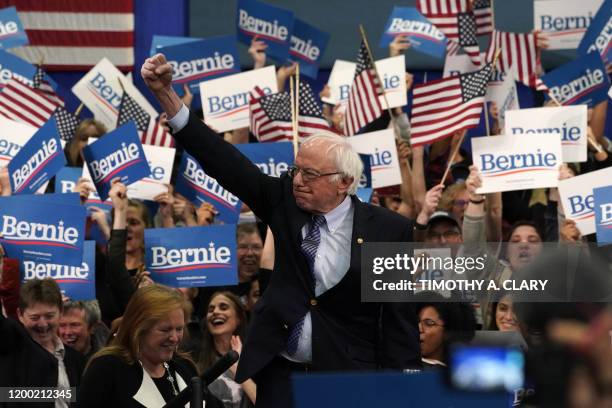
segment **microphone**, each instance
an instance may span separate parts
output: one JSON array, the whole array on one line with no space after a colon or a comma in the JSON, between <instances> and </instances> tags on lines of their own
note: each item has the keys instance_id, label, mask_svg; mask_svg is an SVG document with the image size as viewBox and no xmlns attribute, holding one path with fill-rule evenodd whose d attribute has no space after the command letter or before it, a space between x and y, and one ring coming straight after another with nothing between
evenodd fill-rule
<instances>
[{"instance_id":1,"label":"microphone","mask_svg":"<svg viewBox=\"0 0 612 408\"><path fill-rule=\"evenodd\" d=\"M200 376L203 393L206 393L206 387L238 361L239 357L238 353L232 350L223 356L209 368L203 372L201 376ZM165 408L175 408L182 407L190 400L192 393L192 384L190 384L163 407Z\"/></svg>"},{"instance_id":2,"label":"microphone","mask_svg":"<svg viewBox=\"0 0 612 408\"><path fill-rule=\"evenodd\" d=\"M200 377L192 377L191 382L192 391L191 393L190 408L203 408L203 397L202 382Z\"/></svg>"}]
</instances>

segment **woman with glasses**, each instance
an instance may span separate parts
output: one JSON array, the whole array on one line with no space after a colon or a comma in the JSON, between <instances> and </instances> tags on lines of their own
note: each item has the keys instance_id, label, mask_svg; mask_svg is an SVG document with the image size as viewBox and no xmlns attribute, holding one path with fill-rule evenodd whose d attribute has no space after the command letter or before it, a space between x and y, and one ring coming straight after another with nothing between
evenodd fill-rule
<instances>
[{"instance_id":1,"label":"woman with glasses","mask_svg":"<svg viewBox=\"0 0 612 408\"><path fill-rule=\"evenodd\" d=\"M448 359L449 346L456 342L469 342L474 336L476 328L476 320L472 306L464 302L453 302L434 292L421 292L416 295L418 319L422 363L425 369L446 367Z\"/></svg>"}]
</instances>

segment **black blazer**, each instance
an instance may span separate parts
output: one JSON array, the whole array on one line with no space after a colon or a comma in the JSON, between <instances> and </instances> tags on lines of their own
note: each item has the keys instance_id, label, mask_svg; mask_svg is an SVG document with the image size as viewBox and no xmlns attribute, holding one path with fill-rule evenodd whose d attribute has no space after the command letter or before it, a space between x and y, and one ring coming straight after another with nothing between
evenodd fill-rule
<instances>
[{"instance_id":1,"label":"black blazer","mask_svg":"<svg viewBox=\"0 0 612 408\"><path fill-rule=\"evenodd\" d=\"M15 320L5 318L0 312L0 386L56 387L58 379L58 361L54 356L32 339L23 326ZM78 387L85 364L85 359L83 355L66 345L64 363L71 387ZM7 404L0 403L0 407L24 406L22 404ZM41 407L46 406L53 407L54 403L35 404Z\"/></svg>"},{"instance_id":2,"label":"black blazer","mask_svg":"<svg viewBox=\"0 0 612 408\"><path fill-rule=\"evenodd\" d=\"M338 284L318 297L314 295L312 277L300 248L302 227L310 220L310 215L296 206L292 190L292 180L285 174L278 178L266 176L233 146L226 142L191 113L188 124L175 135L176 140L201 164L205 172L248 205L263 222L270 226L275 239L275 262L268 289L255 307L251 325L239 364L236 380L240 382L252 377L284 349L291 327L310 310L312 319L312 364L314 370L336 370L369 369L378 367L399 368L420 365L420 348L416 314L411 304L394 304L362 303L360 298L361 256L360 244L364 242L383 242L412 241L412 225L409 220L386 209L365 204L353 196L354 218L349 270Z\"/></svg>"},{"instance_id":3,"label":"black blazer","mask_svg":"<svg viewBox=\"0 0 612 408\"><path fill-rule=\"evenodd\" d=\"M143 382L143 369L140 363L129 364L118 357L113 355L106 355L92 360L83 377L81 385L77 390L77 398L81 408L105 408L110 407L135 408L165 406L163 402L156 404L154 399L162 397L153 382L147 383ZM190 362L175 356L172 360L168 362L170 370L177 379L179 390L183 390L189 383L191 378L198 375L195 366ZM206 399L206 407L217 408L224 406L219 400L209 395ZM142 404L133 397L140 391L140 395L149 398L149 402L144 399ZM180 380L175 374L179 374Z\"/></svg>"}]
</instances>

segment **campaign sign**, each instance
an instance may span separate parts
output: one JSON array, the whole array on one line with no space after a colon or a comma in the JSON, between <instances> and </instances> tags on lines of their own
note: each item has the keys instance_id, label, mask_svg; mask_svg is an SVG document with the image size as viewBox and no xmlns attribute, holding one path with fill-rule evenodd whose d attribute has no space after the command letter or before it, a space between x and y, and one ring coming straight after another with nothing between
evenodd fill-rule
<instances>
[{"instance_id":1,"label":"campaign sign","mask_svg":"<svg viewBox=\"0 0 612 408\"><path fill-rule=\"evenodd\" d=\"M0 88L3 88L8 81L13 77L31 86L33 86L32 79L36 71L36 67L25 60L14 55L4 50L0 49ZM49 76L45 74L44 79L55 89L57 86L55 82Z\"/></svg>"},{"instance_id":2,"label":"campaign sign","mask_svg":"<svg viewBox=\"0 0 612 408\"><path fill-rule=\"evenodd\" d=\"M96 299L95 286L95 241L85 241L83 247L83 259L81 265L77 266L61 264L54 264L29 260L22 261L20 271L22 283L32 279L39 279L52 278L57 282L63 295L74 301L84 301Z\"/></svg>"},{"instance_id":3,"label":"campaign sign","mask_svg":"<svg viewBox=\"0 0 612 408\"><path fill-rule=\"evenodd\" d=\"M101 121L110 130L114 129L116 126L119 109L123 92L122 85L125 90L147 113L153 117L157 117L159 115L153 107L134 85L131 80L124 76L108 59L104 58L94 67L78 82L73 86L72 91L94 115L96 119Z\"/></svg>"},{"instance_id":4,"label":"campaign sign","mask_svg":"<svg viewBox=\"0 0 612 408\"><path fill-rule=\"evenodd\" d=\"M223 132L240 128L249 127L249 109L250 93L257 85L267 94L277 93L277 86L276 73L273 65L262 68L211 80L200 83L200 92L205 123L218 132Z\"/></svg>"},{"instance_id":5,"label":"campaign sign","mask_svg":"<svg viewBox=\"0 0 612 408\"><path fill-rule=\"evenodd\" d=\"M77 204L69 204L65 202L73 202L76 196L72 195L52 194L56 197L49 198L45 195L15 196L0 198L0 243L9 257L18 259L21 261L32 260L54 264L81 265L85 227L85 208Z\"/></svg>"},{"instance_id":6,"label":"campaign sign","mask_svg":"<svg viewBox=\"0 0 612 408\"><path fill-rule=\"evenodd\" d=\"M453 55L446 55L445 62L443 72L443 77L457 76L464 73L468 73L475 72L483 67L478 67L473 64L470 58L467 54L455 54ZM480 53L480 57L481 63L485 58L485 53Z\"/></svg>"},{"instance_id":7,"label":"campaign sign","mask_svg":"<svg viewBox=\"0 0 612 408\"><path fill-rule=\"evenodd\" d=\"M506 115L507 111L520 109L517 90L513 72L509 71L500 85L494 88L489 87L487 92L492 91L487 97L491 97L491 101L497 105L498 113L498 124L500 129L503 129L505 125Z\"/></svg>"},{"instance_id":8,"label":"campaign sign","mask_svg":"<svg viewBox=\"0 0 612 408\"><path fill-rule=\"evenodd\" d=\"M373 190L372 188L364 187L359 187L357 190L356 194L359 200L363 202L368 203L371 201Z\"/></svg>"},{"instance_id":9,"label":"campaign sign","mask_svg":"<svg viewBox=\"0 0 612 408\"><path fill-rule=\"evenodd\" d=\"M201 39L197 41L164 47L163 51L168 62L173 68L173 85L178 94L183 94L183 86L186 82L193 94L199 94L199 82L225 76L240 72L240 65L235 36L220 36L206 39Z\"/></svg>"},{"instance_id":10,"label":"campaign sign","mask_svg":"<svg viewBox=\"0 0 612 408\"><path fill-rule=\"evenodd\" d=\"M388 47L395 37L399 35L406 35L413 50L438 58L442 58L445 54L446 50L446 37L438 28L422 15L418 11L415 7L401 7L395 6L387 21L380 43L380 47L384 48Z\"/></svg>"},{"instance_id":11,"label":"campaign sign","mask_svg":"<svg viewBox=\"0 0 612 408\"><path fill-rule=\"evenodd\" d=\"M28 44L28 38L24 28L20 20L15 7L9 7L0 10L0 47L6 49L26 45Z\"/></svg>"},{"instance_id":12,"label":"campaign sign","mask_svg":"<svg viewBox=\"0 0 612 408\"><path fill-rule=\"evenodd\" d=\"M609 186L612 179L612 167L608 167L597 171L591 172L567 179L559 181L558 189L562 205L566 218L575 221L578 228L582 235L588 235L596 232L594 206L593 190L596 188Z\"/></svg>"},{"instance_id":13,"label":"campaign sign","mask_svg":"<svg viewBox=\"0 0 612 408\"><path fill-rule=\"evenodd\" d=\"M149 166L136 129L135 122L131 121L98 139L93 143L84 147L82 151L89 173L101 199L106 200L113 179L118 178L126 186L151 175L151 170Z\"/></svg>"},{"instance_id":14,"label":"campaign sign","mask_svg":"<svg viewBox=\"0 0 612 408\"><path fill-rule=\"evenodd\" d=\"M391 108L403 106L407 104L407 91L405 81L405 55L383 59L375 62L376 68L384 87L386 98L382 95L378 98L384 110L387 107L386 100L388 101ZM323 98L323 102L334 104L340 104L348 102L350 91L354 78L356 67L355 63L340 60L336 60L327 84L330 88L331 98Z\"/></svg>"},{"instance_id":15,"label":"campaign sign","mask_svg":"<svg viewBox=\"0 0 612 408\"><path fill-rule=\"evenodd\" d=\"M176 180L175 191L194 203L198 207L205 202L212 204L219 213L215 219L227 224L236 224L240 214L241 204L240 200L233 194L224 188L213 178L207 175L196 160L184 151ZM227 166L231 166L230 162Z\"/></svg>"},{"instance_id":16,"label":"campaign sign","mask_svg":"<svg viewBox=\"0 0 612 408\"><path fill-rule=\"evenodd\" d=\"M164 47L182 44L193 42L197 42L201 40L201 38L175 36L153 35L149 56L153 56L158 53L163 52Z\"/></svg>"},{"instance_id":17,"label":"campaign sign","mask_svg":"<svg viewBox=\"0 0 612 408\"><path fill-rule=\"evenodd\" d=\"M548 107L514 110L506 111L505 134L510 135L524 135L531 139L537 139L543 134L560 134L563 162L582 162L587 160L587 105L578 106Z\"/></svg>"},{"instance_id":18,"label":"campaign sign","mask_svg":"<svg viewBox=\"0 0 612 408\"><path fill-rule=\"evenodd\" d=\"M363 170L360 179L358 187L361 188L371 188L372 186L371 156L367 154L359 154L361 160L363 164Z\"/></svg>"},{"instance_id":19,"label":"campaign sign","mask_svg":"<svg viewBox=\"0 0 612 408\"><path fill-rule=\"evenodd\" d=\"M38 130L37 128L24 124L10 120L0 115L0 168L5 167L17 154L27 142Z\"/></svg>"},{"instance_id":20,"label":"campaign sign","mask_svg":"<svg viewBox=\"0 0 612 408\"><path fill-rule=\"evenodd\" d=\"M212 226L181 228L158 228L145 230L145 256L146 270L151 273L151 279L157 283L176 288L231 285L237 285L236 238L236 225Z\"/></svg>"},{"instance_id":21,"label":"campaign sign","mask_svg":"<svg viewBox=\"0 0 612 408\"><path fill-rule=\"evenodd\" d=\"M86 167L84 167L87 174L83 174L84 170L76 167L64 167L55 175L55 192L57 193L64 194L73 193L79 178L84 177L88 179L91 183L91 177L90 177ZM109 199L102 201L96 191L93 189L85 203L86 208L90 212L90 207L97 207L108 213L112 210L112 201Z\"/></svg>"},{"instance_id":22,"label":"campaign sign","mask_svg":"<svg viewBox=\"0 0 612 408\"><path fill-rule=\"evenodd\" d=\"M522 135L508 135L472 138L472 147L473 163L481 173L482 185L477 191L478 194L548 187L556 187L558 183L558 170L562 162L560 137L556 133L540 135L536 138Z\"/></svg>"},{"instance_id":23,"label":"campaign sign","mask_svg":"<svg viewBox=\"0 0 612 408\"><path fill-rule=\"evenodd\" d=\"M612 0L605 0L599 9L597 13L591 22L578 47L578 54L585 55L594 51L600 55L605 65L612 63L610 56L610 41L612 38Z\"/></svg>"},{"instance_id":24,"label":"campaign sign","mask_svg":"<svg viewBox=\"0 0 612 408\"><path fill-rule=\"evenodd\" d=\"M534 29L541 31L547 34L549 41L549 45L548 50L576 49L589 25L593 15L595 15L603 0L582 0L578 2L574 0L538 0L534 2Z\"/></svg>"},{"instance_id":25,"label":"campaign sign","mask_svg":"<svg viewBox=\"0 0 612 408\"><path fill-rule=\"evenodd\" d=\"M8 164L10 178L10 182L13 194L33 194L58 171L66 164L64 153L62 149L61 142L57 131L55 118L53 117L38 130Z\"/></svg>"},{"instance_id":26,"label":"campaign sign","mask_svg":"<svg viewBox=\"0 0 612 408\"><path fill-rule=\"evenodd\" d=\"M330 35L303 21L296 18L294 22L294 26L293 33L291 37L291 47L289 51L289 60L299 63L300 67L300 73L316 80L320 62L330 37Z\"/></svg>"},{"instance_id":27,"label":"campaign sign","mask_svg":"<svg viewBox=\"0 0 612 408\"><path fill-rule=\"evenodd\" d=\"M250 46L252 38L256 36L260 40L264 41L268 46L266 54L282 63L288 58L289 53L291 36L293 32L294 20L294 16L292 12L278 7L273 6L254 0L239 0L238 3L236 20L237 24L237 36L239 41Z\"/></svg>"},{"instance_id":28,"label":"campaign sign","mask_svg":"<svg viewBox=\"0 0 612 408\"><path fill-rule=\"evenodd\" d=\"M175 149L164 147L144 144L142 147L151 170L150 175L128 186L127 193L128 197L143 200L153 200L155 196L168 191L167 185L170 184L175 155Z\"/></svg>"},{"instance_id":29,"label":"campaign sign","mask_svg":"<svg viewBox=\"0 0 612 408\"><path fill-rule=\"evenodd\" d=\"M612 244L612 185L599 188L594 188L593 191L596 230L597 242L601 245L605 245Z\"/></svg>"},{"instance_id":30,"label":"campaign sign","mask_svg":"<svg viewBox=\"0 0 612 408\"><path fill-rule=\"evenodd\" d=\"M291 142L279 142L275 143L258 143L238 144L234 146L247 157L264 173L270 176L279 177L286 172L289 167L293 165L294 160L293 145Z\"/></svg>"},{"instance_id":31,"label":"campaign sign","mask_svg":"<svg viewBox=\"0 0 612 408\"><path fill-rule=\"evenodd\" d=\"M590 53L566 64L542 76L541 79L549 89L549 93L558 101L563 105L568 105L587 104L590 108L607 98L607 91L610 86L610 81L604 65L601 59L597 53Z\"/></svg>"},{"instance_id":32,"label":"campaign sign","mask_svg":"<svg viewBox=\"0 0 612 408\"><path fill-rule=\"evenodd\" d=\"M402 183L394 133L393 129L386 129L379 131L371 132L351 137L347 139L358 153L372 156L370 160L372 179L372 186L374 189L382 187L397 185Z\"/></svg>"}]
</instances>

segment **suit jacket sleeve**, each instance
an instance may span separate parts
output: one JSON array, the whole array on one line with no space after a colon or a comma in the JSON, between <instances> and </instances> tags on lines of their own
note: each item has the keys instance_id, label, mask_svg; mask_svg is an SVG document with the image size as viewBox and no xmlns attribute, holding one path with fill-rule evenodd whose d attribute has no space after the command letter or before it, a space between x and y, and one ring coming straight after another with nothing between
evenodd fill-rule
<instances>
[{"instance_id":1,"label":"suit jacket sleeve","mask_svg":"<svg viewBox=\"0 0 612 408\"><path fill-rule=\"evenodd\" d=\"M419 333L417 327L417 318L414 304L409 302L399 302L397 303L383 303L381 323L382 325L382 356L381 363L383 368L398 369L421 367ZM412 223L406 227L403 233L403 242L412 242Z\"/></svg>"},{"instance_id":2,"label":"suit jacket sleeve","mask_svg":"<svg viewBox=\"0 0 612 408\"><path fill-rule=\"evenodd\" d=\"M266 223L269 221L272 208L280 202L282 190L278 179L270 177L264 174L246 157L233 146L218 135L191 113L187 125L174 135L176 139L190 155L194 157L208 175L216 179L223 187L237 196L253 210L256 215Z\"/></svg>"}]
</instances>

